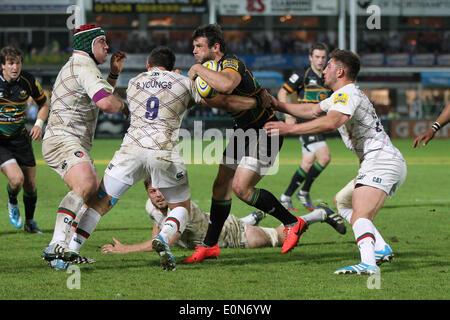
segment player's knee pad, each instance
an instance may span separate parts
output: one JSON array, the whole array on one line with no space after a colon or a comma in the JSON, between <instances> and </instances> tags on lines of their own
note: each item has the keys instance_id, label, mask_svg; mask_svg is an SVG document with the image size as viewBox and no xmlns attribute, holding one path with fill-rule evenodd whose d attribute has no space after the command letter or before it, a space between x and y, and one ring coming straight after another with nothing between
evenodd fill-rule
<instances>
[{"instance_id":1,"label":"player's knee pad","mask_svg":"<svg viewBox=\"0 0 450 320\"><path fill-rule=\"evenodd\" d=\"M348 208L352 208L352 200L354 188L354 182L352 179L347 185L336 194L335 199L335 205L338 210Z\"/></svg>"},{"instance_id":2,"label":"player's knee pad","mask_svg":"<svg viewBox=\"0 0 450 320\"><path fill-rule=\"evenodd\" d=\"M165 221L173 221L177 224L179 233L183 233L184 232L187 222L188 216L189 214L187 209L181 206L178 206L171 210L167 217Z\"/></svg>"},{"instance_id":3,"label":"player's knee pad","mask_svg":"<svg viewBox=\"0 0 450 320\"><path fill-rule=\"evenodd\" d=\"M120 196L111 195L110 193L106 191L104 180L102 180L99 189L97 193L97 198L101 200L103 200L104 205L111 207L106 210L110 210L117 202L120 198ZM109 188L110 190L112 189L110 188Z\"/></svg>"},{"instance_id":4,"label":"player's knee pad","mask_svg":"<svg viewBox=\"0 0 450 320\"><path fill-rule=\"evenodd\" d=\"M108 195L112 198L115 199L112 203L113 206L117 200L121 198L121 197L131 186L127 184L126 184L119 180L106 174L105 174L101 182L100 186L100 190L102 190Z\"/></svg>"}]
</instances>

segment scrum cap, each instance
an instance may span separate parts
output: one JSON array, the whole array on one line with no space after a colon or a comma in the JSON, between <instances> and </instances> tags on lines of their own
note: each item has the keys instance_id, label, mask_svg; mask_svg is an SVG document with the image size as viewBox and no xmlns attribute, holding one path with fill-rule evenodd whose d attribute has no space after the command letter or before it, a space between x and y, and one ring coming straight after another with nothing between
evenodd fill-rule
<instances>
[{"instance_id":1,"label":"scrum cap","mask_svg":"<svg viewBox=\"0 0 450 320\"><path fill-rule=\"evenodd\" d=\"M94 56L93 50L93 46L94 42L97 38L102 36L106 36L105 31L99 26L95 24L86 24L81 26L77 29L75 29L73 36L73 49L75 50L82 51L88 54L98 64Z\"/></svg>"}]
</instances>

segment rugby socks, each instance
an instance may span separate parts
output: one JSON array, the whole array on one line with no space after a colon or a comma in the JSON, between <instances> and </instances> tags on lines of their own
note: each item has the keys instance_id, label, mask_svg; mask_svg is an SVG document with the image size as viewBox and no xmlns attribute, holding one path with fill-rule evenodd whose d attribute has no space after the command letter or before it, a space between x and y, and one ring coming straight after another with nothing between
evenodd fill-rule
<instances>
[{"instance_id":1,"label":"rugby socks","mask_svg":"<svg viewBox=\"0 0 450 320\"><path fill-rule=\"evenodd\" d=\"M350 223L352 217L353 211L353 209L351 208L342 208L338 209L338 214L342 217L349 223Z\"/></svg>"},{"instance_id":2,"label":"rugby socks","mask_svg":"<svg viewBox=\"0 0 450 320\"><path fill-rule=\"evenodd\" d=\"M203 245L207 247L211 247L217 244L218 240L224 224L230 212L231 208L231 204L232 200L216 200L212 199L210 214L210 220L207 232L203 241Z\"/></svg>"},{"instance_id":3,"label":"rugby socks","mask_svg":"<svg viewBox=\"0 0 450 320\"><path fill-rule=\"evenodd\" d=\"M315 161L309 170L306 176L305 182L303 185L301 190L304 191L309 192L312 184L315 180L321 173L324 169L326 167L321 166L318 161Z\"/></svg>"},{"instance_id":4,"label":"rugby socks","mask_svg":"<svg viewBox=\"0 0 450 320\"><path fill-rule=\"evenodd\" d=\"M72 224L68 231L66 233L65 243L69 244L74 234L74 233L78 226L78 224L80 220L83 216L85 212L86 212L88 208L86 204L84 204L78 212L77 211L76 217L77 218L72 221Z\"/></svg>"},{"instance_id":5,"label":"rugby socks","mask_svg":"<svg viewBox=\"0 0 450 320\"><path fill-rule=\"evenodd\" d=\"M295 224L298 222L297 218L288 211L278 200L273 194L268 191L264 189L259 189L255 188L252 198L248 204L258 209L271 215L280 221L286 226L291 224Z\"/></svg>"},{"instance_id":6,"label":"rugby socks","mask_svg":"<svg viewBox=\"0 0 450 320\"><path fill-rule=\"evenodd\" d=\"M17 200L17 196L20 191L20 188L19 188L15 190L12 189L9 183L7 185L7 190L9 198L9 202L13 205L17 205L18 201Z\"/></svg>"},{"instance_id":7,"label":"rugby socks","mask_svg":"<svg viewBox=\"0 0 450 320\"><path fill-rule=\"evenodd\" d=\"M245 224L254 226L255 225L259 222L256 218L256 215L252 213L244 217L239 219L241 222Z\"/></svg>"},{"instance_id":8,"label":"rugby socks","mask_svg":"<svg viewBox=\"0 0 450 320\"><path fill-rule=\"evenodd\" d=\"M161 235L164 240L168 243L177 232L182 232L184 229L188 215L188 212L186 208L179 206L171 210L164 223L159 234Z\"/></svg>"},{"instance_id":9,"label":"rugby socks","mask_svg":"<svg viewBox=\"0 0 450 320\"><path fill-rule=\"evenodd\" d=\"M85 213L80 220L71 240L68 247L69 249L74 251L79 252L81 247L94 231L101 217L101 216L95 209L89 208Z\"/></svg>"},{"instance_id":10,"label":"rugby socks","mask_svg":"<svg viewBox=\"0 0 450 320\"><path fill-rule=\"evenodd\" d=\"M52 240L50 241L50 245L56 243L56 242L63 243L65 242L67 233L70 229L73 221L76 217L77 212L81 209L84 203L83 198L71 190L63 199L60 204L58 209L56 218L55 227Z\"/></svg>"},{"instance_id":11,"label":"rugby socks","mask_svg":"<svg viewBox=\"0 0 450 320\"><path fill-rule=\"evenodd\" d=\"M387 244L375 226L373 226L374 230L375 242L375 250L378 251L384 250L384 249ZM342 208L338 210L338 214L344 218L349 223L350 223L353 212L353 208Z\"/></svg>"},{"instance_id":12,"label":"rugby socks","mask_svg":"<svg viewBox=\"0 0 450 320\"><path fill-rule=\"evenodd\" d=\"M376 265L375 252L375 234L373 222L368 219L364 218L358 218L353 225L353 229L357 245L360 251L361 258L361 262L365 263L369 265Z\"/></svg>"},{"instance_id":13,"label":"rugby socks","mask_svg":"<svg viewBox=\"0 0 450 320\"><path fill-rule=\"evenodd\" d=\"M292 177L290 184L284 193L285 196L291 197L296 190L302 183L306 178L307 177L307 173L300 167L299 167Z\"/></svg>"},{"instance_id":14,"label":"rugby socks","mask_svg":"<svg viewBox=\"0 0 450 320\"><path fill-rule=\"evenodd\" d=\"M34 215L36 206L37 198L37 191L34 191L34 192L30 194L24 191L23 195L23 199L25 210L25 214L26 222L30 222L34 219Z\"/></svg>"},{"instance_id":15,"label":"rugby socks","mask_svg":"<svg viewBox=\"0 0 450 320\"><path fill-rule=\"evenodd\" d=\"M325 220L326 218L326 213L324 209L316 209L311 212L305 215L300 217L302 219L309 225L317 222L321 222Z\"/></svg>"}]
</instances>

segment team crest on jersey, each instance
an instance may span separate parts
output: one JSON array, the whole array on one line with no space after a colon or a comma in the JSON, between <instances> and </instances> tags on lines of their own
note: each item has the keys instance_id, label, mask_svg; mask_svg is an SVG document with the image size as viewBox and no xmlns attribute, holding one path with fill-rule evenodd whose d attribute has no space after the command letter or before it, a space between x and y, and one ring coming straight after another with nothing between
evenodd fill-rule
<instances>
[{"instance_id":1,"label":"team crest on jersey","mask_svg":"<svg viewBox=\"0 0 450 320\"><path fill-rule=\"evenodd\" d=\"M73 154L77 157L82 158L84 155L85 154L81 151L77 151Z\"/></svg>"},{"instance_id":2,"label":"team crest on jersey","mask_svg":"<svg viewBox=\"0 0 450 320\"><path fill-rule=\"evenodd\" d=\"M333 105L340 103L341 104L346 105L348 100L348 95L344 93L340 93L336 94L333 100Z\"/></svg>"},{"instance_id":3,"label":"team crest on jersey","mask_svg":"<svg viewBox=\"0 0 450 320\"><path fill-rule=\"evenodd\" d=\"M26 90L21 90L19 96L20 99L25 99L27 98L27 94Z\"/></svg>"},{"instance_id":4,"label":"team crest on jersey","mask_svg":"<svg viewBox=\"0 0 450 320\"><path fill-rule=\"evenodd\" d=\"M184 177L184 173L182 172L178 172L176 175L176 179L179 180L183 179Z\"/></svg>"},{"instance_id":5,"label":"team crest on jersey","mask_svg":"<svg viewBox=\"0 0 450 320\"><path fill-rule=\"evenodd\" d=\"M319 101L326 100L324 99L328 98L328 93L326 92L321 91L318 95Z\"/></svg>"}]
</instances>

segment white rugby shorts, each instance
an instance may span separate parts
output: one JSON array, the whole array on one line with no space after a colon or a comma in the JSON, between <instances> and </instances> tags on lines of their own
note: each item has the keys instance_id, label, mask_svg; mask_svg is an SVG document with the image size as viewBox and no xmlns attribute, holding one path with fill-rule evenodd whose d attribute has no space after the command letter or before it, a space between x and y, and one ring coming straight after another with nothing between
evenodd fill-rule
<instances>
[{"instance_id":1,"label":"white rugby shorts","mask_svg":"<svg viewBox=\"0 0 450 320\"><path fill-rule=\"evenodd\" d=\"M302 143L302 153L311 154L315 154L318 149L325 147L327 147L327 143L324 141L319 141L317 142L309 143L306 148L304 144ZM299 141L302 142L301 140Z\"/></svg>"},{"instance_id":2,"label":"white rugby shorts","mask_svg":"<svg viewBox=\"0 0 450 320\"><path fill-rule=\"evenodd\" d=\"M160 189L169 203L173 203L184 202L190 198L190 194L186 167L180 154L177 150L169 151L154 150L132 145L122 145L120 149L116 151L113 158L110 162L105 171L104 186L106 193L115 198L120 198L126 191L130 187L139 181L150 176L152 180L152 186ZM109 180L106 176L113 178Z\"/></svg>"},{"instance_id":3,"label":"white rugby shorts","mask_svg":"<svg viewBox=\"0 0 450 320\"><path fill-rule=\"evenodd\" d=\"M362 162L356 178L356 184L360 184L374 187L382 190L391 198L399 187L404 183L407 175L406 161L399 159L367 159Z\"/></svg>"},{"instance_id":4,"label":"white rugby shorts","mask_svg":"<svg viewBox=\"0 0 450 320\"><path fill-rule=\"evenodd\" d=\"M68 171L74 166L82 162L89 162L93 165L94 162L89 153L90 148L82 143L81 140L76 137L67 135L69 136L51 136L42 141L42 154L44 159L50 167L58 173L63 180Z\"/></svg>"}]
</instances>

